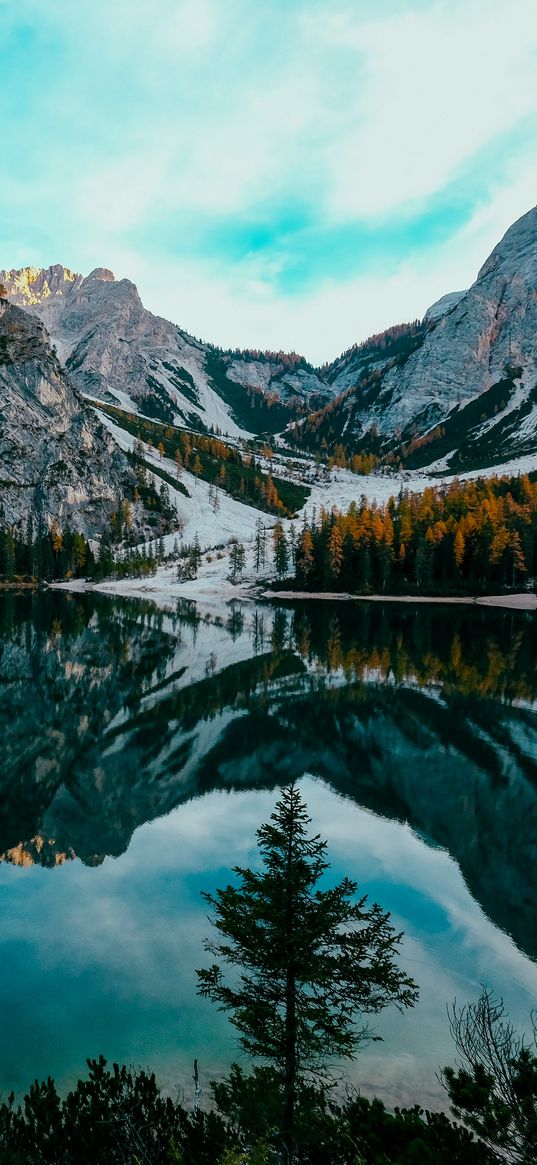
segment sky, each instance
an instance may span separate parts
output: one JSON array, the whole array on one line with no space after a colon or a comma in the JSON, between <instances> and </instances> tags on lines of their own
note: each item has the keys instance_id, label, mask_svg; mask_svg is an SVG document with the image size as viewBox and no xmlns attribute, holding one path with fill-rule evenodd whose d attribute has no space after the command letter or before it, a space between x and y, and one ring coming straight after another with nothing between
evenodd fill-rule
<instances>
[{"instance_id":1,"label":"sky","mask_svg":"<svg viewBox=\"0 0 537 1165\"><path fill-rule=\"evenodd\" d=\"M387 325L419 317L442 294L467 287L510 224L537 203L537 3L531 0L325 0L125 0L0 0L0 269L61 263L85 274L100 265L136 282L145 305L197 336L221 345L296 350L318 365Z\"/></svg>"}]
</instances>

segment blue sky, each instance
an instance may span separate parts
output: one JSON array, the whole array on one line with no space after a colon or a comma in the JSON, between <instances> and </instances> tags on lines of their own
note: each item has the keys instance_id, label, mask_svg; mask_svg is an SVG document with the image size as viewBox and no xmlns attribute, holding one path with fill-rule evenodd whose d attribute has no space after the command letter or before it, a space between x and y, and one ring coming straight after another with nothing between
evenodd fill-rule
<instances>
[{"instance_id":1,"label":"blue sky","mask_svg":"<svg viewBox=\"0 0 537 1165\"><path fill-rule=\"evenodd\" d=\"M0 186L0 268L61 262L83 272L102 265L136 281L146 305L199 335L225 345L296 348L318 363L387 324L419 316L440 294L466 286L508 225L537 202L537 10L534 0L449 0L376 0L164 0L80 0L73 6L62 0L0 0L0 75L2 167Z\"/></svg>"}]
</instances>

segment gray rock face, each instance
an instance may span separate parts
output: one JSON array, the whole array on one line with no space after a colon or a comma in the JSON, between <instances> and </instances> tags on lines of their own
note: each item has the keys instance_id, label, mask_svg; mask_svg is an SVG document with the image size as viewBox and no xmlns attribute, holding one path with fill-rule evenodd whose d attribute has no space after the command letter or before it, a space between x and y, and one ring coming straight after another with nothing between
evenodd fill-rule
<instances>
[{"instance_id":1,"label":"gray rock face","mask_svg":"<svg viewBox=\"0 0 537 1165\"><path fill-rule=\"evenodd\" d=\"M333 394L310 367L287 358L256 359L250 353L225 353L196 340L170 322L145 310L134 284L127 279L116 281L111 271L98 267L86 278L58 265L45 270L32 268L0 273L11 302L37 315L43 321L70 376L82 393L168 421L186 424L196 428L213 427L235 437L258 427L266 429L269 402L317 398L318 405ZM283 428L286 417L272 427Z\"/></svg>"},{"instance_id":2,"label":"gray rock face","mask_svg":"<svg viewBox=\"0 0 537 1165\"><path fill-rule=\"evenodd\" d=\"M3 519L13 524L26 519L30 513L49 523L55 518L62 524L70 517L74 527L89 534L97 533L109 519L118 491L123 495L125 482L132 476L128 464L110 436L74 390L51 348L45 329L39 320L4 300L0 300L0 501Z\"/></svg>"},{"instance_id":3,"label":"gray rock face","mask_svg":"<svg viewBox=\"0 0 537 1165\"><path fill-rule=\"evenodd\" d=\"M453 309L440 317L420 348L402 368L391 370L384 381L378 416L380 431L387 432L416 423L421 430L444 419L455 404L464 402L485 392L504 378L509 369L520 368L520 377L516 378L527 395L534 389L537 379L537 207L512 226L481 269L475 282Z\"/></svg>"},{"instance_id":4,"label":"gray rock face","mask_svg":"<svg viewBox=\"0 0 537 1165\"><path fill-rule=\"evenodd\" d=\"M427 309L424 318L426 320L436 321L449 312L455 307L462 297L466 295L466 290L462 291L448 293L444 295Z\"/></svg>"},{"instance_id":5,"label":"gray rock face","mask_svg":"<svg viewBox=\"0 0 537 1165\"><path fill-rule=\"evenodd\" d=\"M0 273L12 302L37 314L44 322L73 383L87 396L106 400L166 421L219 430L228 435L281 430L304 414L331 404L324 433L322 420L315 430L331 444L340 440L357 448L374 426L385 451L398 449L441 428L429 442L418 464L441 463L447 468L472 467L537 450L537 206L512 226L484 264L473 286L467 292L449 293L429 308L422 323L401 325L354 348L318 371L298 357L250 352L224 352L196 340L171 323L145 311L134 284L127 280L116 281L110 271L99 267L86 278L58 265L44 270L32 268Z\"/></svg>"},{"instance_id":6,"label":"gray rock face","mask_svg":"<svg viewBox=\"0 0 537 1165\"><path fill-rule=\"evenodd\" d=\"M340 360L335 385L349 390L330 412L329 424L337 439L361 441L374 424L384 449L396 451L427 434L430 439L413 465L441 464L446 468L478 467L537 450L537 206L512 226L481 269L474 284L467 292L449 294L429 309L413 347L387 360L363 359L363 350L359 348L345 364Z\"/></svg>"}]
</instances>

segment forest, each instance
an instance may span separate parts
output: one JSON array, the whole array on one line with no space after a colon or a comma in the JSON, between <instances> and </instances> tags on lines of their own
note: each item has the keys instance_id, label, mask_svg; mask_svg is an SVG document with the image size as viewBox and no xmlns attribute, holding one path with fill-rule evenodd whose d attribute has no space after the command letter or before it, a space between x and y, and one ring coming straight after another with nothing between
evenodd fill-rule
<instances>
[{"instance_id":1,"label":"forest","mask_svg":"<svg viewBox=\"0 0 537 1165\"><path fill-rule=\"evenodd\" d=\"M455 481L443 487L427 487L420 495L403 490L382 506L364 499L352 503L345 515L337 510L323 511L302 527L294 552L295 582L298 588L314 591L335 590L360 594L393 593L448 595L482 594L527 587L536 575L537 484L526 475L497 477L465 482ZM280 554L282 564L286 555Z\"/></svg>"},{"instance_id":2,"label":"forest","mask_svg":"<svg viewBox=\"0 0 537 1165\"><path fill-rule=\"evenodd\" d=\"M241 451L226 443L219 435L201 434L123 412L114 406L102 405L102 409L138 440L132 455L140 461L148 449L176 463L177 488L181 489L180 479L184 469L237 499L264 511L284 517L291 517L302 507L309 494L307 487L282 479L274 478L260 467L253 454ZM150 466L157 474L162 475L160 469Z\"/></svg>"}]
</instances>

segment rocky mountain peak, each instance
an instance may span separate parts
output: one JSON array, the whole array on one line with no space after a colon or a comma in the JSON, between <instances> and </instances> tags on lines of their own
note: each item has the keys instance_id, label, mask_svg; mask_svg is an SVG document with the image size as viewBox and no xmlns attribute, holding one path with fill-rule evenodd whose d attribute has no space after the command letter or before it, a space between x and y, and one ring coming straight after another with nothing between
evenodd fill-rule
<instances>
[{"instance_id":1,"label":"rocky mountain peak","mask_svg":"<svg viewBox=\"0 0 537 1165\"><path fill-rule=\"evenodd\" d=\"M101 267L97 267L91 271L87 278L88 281L93 279L100 280L104 282L115 282L115 277L112 271L109 269Z\"/></svg>"},{"instance_id":2,"label":"rocky mountain peak","mask_svg":"<svg viewBox=\"0 0 537 1165\"><path fill-rule=\"evenodd\" d=\"M429 307L425 313L424 318L425 321L436 321L453 309L466 293L466 290L456 292L451 292L444 295Z\"/></svg>"},{"instance_id":3,"label":"rocky mountain peak","mask_svg":"<svg viewBox=\"0 0 537 1165\"><path fill-rule=\"evenodd\" d=\"M487 277L502 266L510 268L514 265L517 273L524 278L531 274L535 277L537 270L537 206L535 206L512 225L491 253L478 273L477 282Z\"/></svg>"},{"instance_id":4,"label":"rocky mountain peak","mask_svg":"<svg viewBox=\"0 0 537 1165\"><path fill-rule=\"evenodd\" d=\"M4 284L9 299L16 305L27 309L55 298L68 296L82 281L84 277L59 264L54 264L47 268L27 267L16 269L0 271L0 283Z\"/></svg>"}]
</instances>

